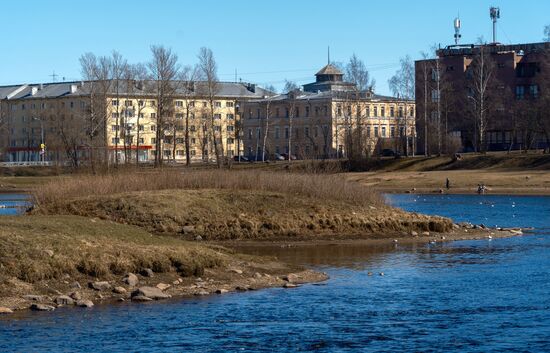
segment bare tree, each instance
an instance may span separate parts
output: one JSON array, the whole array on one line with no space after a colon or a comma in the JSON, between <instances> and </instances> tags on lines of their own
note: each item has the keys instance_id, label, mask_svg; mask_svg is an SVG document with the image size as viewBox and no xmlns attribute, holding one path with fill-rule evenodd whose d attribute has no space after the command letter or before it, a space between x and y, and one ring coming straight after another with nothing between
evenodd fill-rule
<instances>
[{"instance_id":1,"label":"bare tree","mask_svg":"<svg viewBox=\"0 0 550 353\"><path fill-rule=\"evenodd\" d=\"M217 65L212 50L203 46L200 50L198 55L200 72L204 81L204 93L208 102L210 125L209 134L213 143L217 166L220 168L223 166L223 156L224 158L221 124L216 124L215 99L219 91L219 82L217 74Z\"/></svg>"},{"instance_id":2,"label":"bare tree","mask_svg":"<svg viewBox=\"0 0 550 353\"><path fill-rule=\"evenodd\" d=\"M178 76L179 68L177 55L170 49L163 46L152 46L151 50L153 58L147 65L150 72L150 76L154 83L152 89L156 99L156 137L155 146L156 150L155 161L155 167L162 167L163 157L163 142L165 135L165 122L173 113L174 107L173 101L176 91L173 82Z\"/></svg>"},{"instance_id":3,"label":"bare tree","mask_svg":"<svg viewBox=\"0 0 550 353\"><path fill-rule=\"evenodd\" d=\"M95 174L96 158L95 151L99 148L103 148L103 160L108 166L109 162L107 134L108 111L108 97L111 86L111 61L106 57L97 57L91 53L86 53L80 57L80 60L82 78L87 82L82 88L89 98L82 111L86 127L86 133L88 144L89 158L92 170Z\"/></svg>"},{"instance_id":4,"label":"bare tree","mask_svg":"<svg viewBox=\"0 0 550 353\"><path fill-rule=\"evenodd\" d=\"M293 121L296 109L297 99L300 92L298 85L292 81L285 80L284 92L286 92L288 99L287 98L288 103L286 115L289 120L288 135L288 162L290 163L292 159L292 143Z\"/></svg>"},{"instance_id":5,"label":"bare tree","mask_svg":"<svg viewBox=\"0 0 550 353\"><path fill-rule=\"evenodd\" d=\"M195 98L197 82L200 76L200 71L198 66L185 66L180 73L180 78L181 84L180 86L181 94L184 100L185 117L184 134L184 139L186 155L186 165L189 166L191 162L190 147L190 121L195 119L194 110L195 112L195 105L194 98Z\"/></svg>"},{"instance_id":6,"label":"bare tree","mask_svg":"<svg viewBox=\"0 0 550 353\"><path fill-rule=\"evenodd\" d=\"M429 156L428 143L428 97L430 85L430 75L432 67L431 62L432 57L429 53L425 52L421 52L422 59L419 63L420 67L420 76L416 80L422 82L422 94L423 98L421 107L423 114L423 119L424 155Z\"/></svg>"},{"instance_id":7,"label":"bare tree","mask_svg":"<svg viewBox=\"0 0 550 353\"><path fill-rule=\"evenodd\" d=\"M400 59L400 67L388 82L391 90L395 96L404 100L404 153L407 157L409 154L409 128L408 124L409 116L408 102L415 99L415 83L414 64L412 60L409 56Z\"/></svg>"},{"instance_id":8,"label":"bare tree","mask_svg":"<svg viewBox=\"0 0 550 353\"><path fill-rule=\"evenodd\" d=\"M546 25L548 26L545 26L544 31L544 36L543 41L548 42L550 42L550 25Z\"/></svg>"},{"instance_id":9,"label":"bare tree","mask_svg":"<svg viewBox=\"0 0 550 353\"><path fill-rule=\"evenodd\" d=\"M468 69L467 75L468 79L468 93L467 98L470 102L469 109L474 121L474 132L475 138L474 142L476 150L484 152L486 147L485 137L491 111L494 107L495 99L491 87L494 83L494 63L485 45L479 45L477 54L474 57Z\"/></svg>"}]
</instances>

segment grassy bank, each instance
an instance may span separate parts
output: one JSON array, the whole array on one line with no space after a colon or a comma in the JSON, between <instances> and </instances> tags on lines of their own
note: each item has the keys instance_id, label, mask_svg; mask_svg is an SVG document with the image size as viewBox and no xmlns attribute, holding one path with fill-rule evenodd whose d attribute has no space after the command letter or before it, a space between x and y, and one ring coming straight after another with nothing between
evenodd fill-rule
<instances>
[{"instance_id":1,"label":"grassy bank","mask_svg":"<svg viewBox=\"0 0 550 353\"><path fill-rule=\"evenodd\" d=\"M201 290L208 289L210 293L223 286L229 290L236 288L234 282L251 284L251 277L257 272L280 276L299 269L265 259L237 254L224 248L188 242L172 237L154 236L145 230L137 227L99 220L75 216L35 216L9 217L0 217L0 306L14 309L27 308L33 302L40 302L52 305L55 297L76 292L85 299L96 301L112 297L127 298L132 287L123 283L122 278L128 273L141 274L146 268L154 271L154 277L140 277L140 285L155 285L162 281L173 286L167 292L192 295L198 288L192 285L200 277L208 280ZM88 287L88 282L105 281L110 282L110 289L120 285L128 291L114 293L110 290L95 290ZM264 282L257 280L252 283L260 287L281 284L279 279L274 278ZM40 299L28 299L27 295L36 296ZM239 274L229 271L239 267Z\"/></svg>"}]
</instances>

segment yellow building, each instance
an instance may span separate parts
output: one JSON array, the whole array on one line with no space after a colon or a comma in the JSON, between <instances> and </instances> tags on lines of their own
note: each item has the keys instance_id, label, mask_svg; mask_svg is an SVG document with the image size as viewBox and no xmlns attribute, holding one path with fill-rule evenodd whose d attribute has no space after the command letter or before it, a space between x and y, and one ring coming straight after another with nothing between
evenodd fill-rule
<instances>
[{"instance_id":1,"label":"yellow building","mask_svg":"<svg viewBox=\"0 0 550 353\"><path fill-rule=\"evenodd\" d=\"M406 142L409 147L409 154L413 153L415 133L415 105L413 101L378 95L370 91L359 91L354 84L343 81L343 73L329 63L316 74L316 82L302 86L304 90L297 90L284 94L258 99L253 99L243 103L242 113L244 153L248 157L258 160L290 155L305 159L318 158L359 157L388 151L404 153Z\"/></svg>"},{"instance_id":2,"label":"yellow building","mask_svg":"<svg viewBox=\"0 0 550 353\"><path fill-rule=\"evenodd\" d=\"M185 140L186 125L189 131L189 153L193 161L210 161L215 157L212 138L216 138L224 156L233 157L243 150L239 137L239 105L249 99L266 97L272 93L252 84L219 82L211 111L209 100L200 93L202 82L195 82L193 92L177 90L170 98L170 115L162 118L163 126L158 126L156 97L147 88L147 82L132 82L117 86L116 91L111 84L107 93L99 98L101 104L97 105L98 95L94 88L95 82L71 82L9 86L0 87L0 149L4 151L3 160L12 162L39 161L76 164L85 162L94 156L108 159L111 163L136 161L137 156L140 162L152 162L156 153L157 139L159 135L163 159L178 162L186 161ZM163 129L158 135L157 129Z\"/></svg>"}]
</instances>

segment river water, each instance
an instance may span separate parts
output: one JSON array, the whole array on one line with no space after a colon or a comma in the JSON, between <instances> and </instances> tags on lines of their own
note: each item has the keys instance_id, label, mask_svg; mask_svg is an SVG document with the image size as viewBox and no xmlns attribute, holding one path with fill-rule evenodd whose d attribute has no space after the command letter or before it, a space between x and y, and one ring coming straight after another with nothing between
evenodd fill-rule
<instances>
[{"instance_id":1,"label":"river water","mask_svg":"<svg viewBox=\"0 0 550 353\"><path fill-rule=\"evenodd\" d=\"M362 352L366 351L389 352L549 352L550 345L550 197L411 195L388 196L391 203L404 209L452 217L456 220L503 226L531 226L536 228L526 236L503 239L464 241L427 245L368 247L336 245L313 248L268 249L283 260L298 262L329 273L332 279L320 285L307 285L294 289L271 289L188 300L176 300L143 304L100 305L90 309L61 308L52 313L30 313L0 318L0 351L133 351L230 352Z\"/></svg>"}]
</instances>

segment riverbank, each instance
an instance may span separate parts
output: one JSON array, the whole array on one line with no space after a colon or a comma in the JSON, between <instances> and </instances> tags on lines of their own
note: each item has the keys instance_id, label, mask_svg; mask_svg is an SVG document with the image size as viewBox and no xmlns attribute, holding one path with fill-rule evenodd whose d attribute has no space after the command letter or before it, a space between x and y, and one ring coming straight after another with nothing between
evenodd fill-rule
<instances>
[{"instance_id":1,"label":"riverbank","mask_svg":"<svg viewBox=\"0 0 550 353\"><path fill-rule=\"evenodd\" d=\"M325 274L278 262L274 259L254 257L238 253L216 245L187 242L178 238L154 235L140 228L96 219L73 216L6 216L0 218L0 306L4 312L24 309L51 310L60 305L90 306L102 302L117 300L142 300L221 293L238 290L250 290L278 286L292 287L301 283L322 281L328 278Z\"/></svg>"},{"instance_id":2,"label":"riverbank","mask_svg":"<svg viewBox=\"0 0 550 353\"><path fill-rule=\"evenodd\" d=\"M550 171L536 170L513 171L491 170L449 170L443 171L438 170L434 171L391 171L347 173L346 177L351 181L355 181L384 193L420 193L473 194L477 193L478 184L484 184L487 188L487 194L539 195L550 195ZM446 188L446 178L450 180L450 189Z\"/></svg>"}]
</instances>

